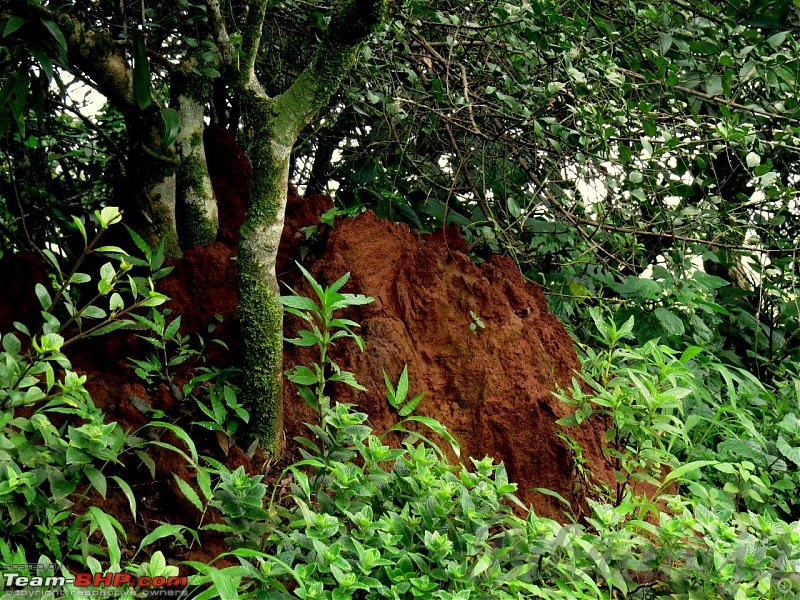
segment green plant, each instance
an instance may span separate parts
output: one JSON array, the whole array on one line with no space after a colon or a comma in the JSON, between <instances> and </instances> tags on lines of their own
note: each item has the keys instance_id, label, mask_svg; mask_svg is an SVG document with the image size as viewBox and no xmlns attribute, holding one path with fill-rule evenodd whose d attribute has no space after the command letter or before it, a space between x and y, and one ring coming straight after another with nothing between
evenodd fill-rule
<instances>
[{"instance_id":1,"label":"green plant","mask_svg":"<svg viewBox=\"0 0 800 600\"><path fill-rule=\"evenodd\" d=\"M412 398L407 398L408 390L408 368L405 364L395 389L385 370L383 371L384 379L387 389L387 401L391 407L398 411L399 416L404 417L411 415L424 397L424 392L421 392Z\"/></svg>"},{"instance_id":2,"label":"green plant","mask_svg":"<svg viewBox=\"0 0 800 600\"><path fill-rule=\"evenodd\" d=\"M480 318L474 311L470 311L470 316L472 320L470 324L470 329L473 333L477 333L477 329L485 329L485 324Z\"/></svg>"},{"instance_id":3,"label":"green plant","mask_svg":"<svg viewBox=\"0 0 800 600\"><path fill-rule=\"evenodd\" d=\"M604 319L598 310L592 309L591 314L597 329L596 339L605 347L600 355L590 347L585 349L587 371L574 380L569 394L557 393L557 397L576 409L574 415L558 420L560 425L577 426L585 421L594 429L596 437L605 441L604 458L614 471L615 480L614 502L618 505L622 503L633 482L642 481L654 487L656 496L681 477L716 461L702 460L681 464L675 455L676 444L686 436L683 399L692 393L694 374L685 364L701 350L691 347L678 359L675 352L653 340L636 349L621 346L621 341L630 336L634 325L632 316L622 327L617 327L613 319Z\"/></svg>"},{"instance_id":4,"label":"green plant","mask_svg":"<svg viewBox=\"0 0 800 600\"><path fill-rule=\"evenodd\" d=\"M149 317L134 314L134 319L146 329L149 330L148 335L136 334L139 338L145 340L155 348L156 352L150 354L147 359L128 359L135 368L135 373L150 386L163 381L172 385L174 374L172 369L185 362L190 358L201 353L190 346L190 337L186 335L181 335L179 330L181 321L180 315L168 323L165 317L170 314L169 310L160 311L152 308Z\"/></svg>"},{"instance_id":5,"label":"green plant","mask_svg":"<svg viewBox=\"0 0 800 600\"><path fill-rule=\"evenodd\" d=\"M746 509L791 519L800 509L796 491L800 485L800 411L796 382L790 381L775 387L760 381L743 369L733 368L699 356L694 365L697 381L692 394L685 401L688 417L686 421L687 436L675 449L681 460L710 459L720 461L713 470L704 470L701 477L689 487L697 497L725 505L730 511Z\"/></svg>"},{"instance_id":6,"label":"green plant","mask_svg":"<svg viewBox=\"0 0 800 600\"><path fill-rule=\"evenodd\" d=\"M133 503L133 492L123 479L105 474L109 465L118 464L130 440L115 422L106 423L85 389L86 376L74 372L63 350L72 343L132 325L135 310L157 306L168 299L153 290L151 279L132 278L129 257L118 247L98 245L105 231L122 218L118 210L111 207L93 213L97 234L89 241L83 221L75 218L74 223L86 246L69 272L62 271L58 258L49 250L43 251L53 266L53 293L40 283L35 289L42 307L43 323L34 334L19 322L14 325L18 333L4 334L0 356L0 467L0 513L2 517L0 532L10 543L24 538L27 546L44 551L59 561L71 557L85 565L95 555L105 555L113 563L120 563L116 533L125 536L118 523L94 506L83 513L75 513L75 503L95 492L105 497L111 484L116 484ZM85 259L92 254L117 257L118 269L110 261L103 264L94 290L87 285L93 278L78 270ZM163 275L159 257L152 254L146 264L154 272ZM107 551L90 541L95 531L101 532ZM125 296L133 299L126 306ZM24 346L19 334L27 338Z\"/></svg>"},{"instance_id":7,"label":"green plant","mask_svg":"<svg viewBox=\"0 0 800 600\"><path fill-rule=\"evenodd\" d=\"M230 532L244 539L246 545L258 546L260 536L263 534L267 513L264 509L264 505L267 488L261 481L264 475L249 476L241 466L232 472L223 467L218 470L219 482L214 489L211 505L219 510L224 517Z\"/></svg>"},{"instance_id":8,"label":"green plant","mask_svg":"<svg viewBox=\"0 0 800 600\"><path fill-rule=\"evenodd\" d=\"M348 273L326 288L321 287L299 263L298 266L319 300L319 304L311 298L303 297L293 290L291 296L282 296L278 299L288 312L310 324L312 330L299 330L297 338L287 339L289 343L302 347L317 346L319 353L319 360L309 366L298 366L287 374L287 378L297 385L298 392L305 402L323 417L325 408L331 406L327 388L328 383L340 382L360 390L366 391L355 379L351 372L343 371L330 359L329 349L337 340L348 338L354 340L357 346L363 351L363 340L352 330L360 325L349 319L334 317L336 311L352 306L369 304L375 299L356 294L338 293L350 277Z\"/></svg>"},{"instance_id":9,"label":"green plant","mask_svg":"<svg viewBox=\"0 0 800 600\"><path fill-rule=\"evenodd\" d=\"M234 445L236 433L250 420L249 413L237 397L238 388L232 380L238 377L238 369L197 368L195 376L183 387L182 392L185 400L191 400L209 420L192 421L193 423L206 429L224 434L226 440L225 445Z\"/></svg>"}]
</instances>

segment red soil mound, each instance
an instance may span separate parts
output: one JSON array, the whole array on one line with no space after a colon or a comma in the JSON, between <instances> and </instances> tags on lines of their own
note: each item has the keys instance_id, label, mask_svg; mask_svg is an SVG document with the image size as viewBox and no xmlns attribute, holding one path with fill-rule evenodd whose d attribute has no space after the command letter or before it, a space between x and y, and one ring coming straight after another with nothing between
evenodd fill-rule
<instances>
[{"instance_id":1,"label":"red soil mound","mask_svg":"<svg viewBox=\"0 0 800 600\"><path fill-rule=\"evenodd\" d=\"M397 413L387 404L383 370L396 382L404 364L408 365L412 393L426 392L417 412L440 420L462 445L462 458L490 456L505 462L511 479L519 484L519 497L543 515L561 519L563 507L549 497L531 491L535 486L554 490L577 506L583 502L580 486L575 486L572 457L564 443L558 438L556 420L568 414L568 408L551 395L556 387L569 388L574 371L580 367L571 340L562 324L548 312L544 295L538 287L524 280L512 259L496 256L478 267L466 254L466 246L457 230L449 228L432 236L412 232L407 226L378 219L371 211L352 220L340 221L328 235L326 244L306 260L306 266L319 282L328 285L349 271L352 277L343 290L374 296L374 304L348 309L346 316L360 323L366 351L361 354L353 343L341 343L331 354L340 366L355 373L357 380L369 390L366 394L343 385L334 391L337 400L356 403L369 417L376 430L385 431L398 421ZM314 418L301 399L285 394L286 428L293 435L303 432L299 423ZM594 439L581 430L569 432L581 442L591 463L603 462ZM286 345L286 361L288 365L311 361L315 352ZM302 324L295 319L287 323L287 335L293 336ZM472 311L486 326L471 331ZM296 273L286 279L298 280Z\"/></svg>"}]
</instances>

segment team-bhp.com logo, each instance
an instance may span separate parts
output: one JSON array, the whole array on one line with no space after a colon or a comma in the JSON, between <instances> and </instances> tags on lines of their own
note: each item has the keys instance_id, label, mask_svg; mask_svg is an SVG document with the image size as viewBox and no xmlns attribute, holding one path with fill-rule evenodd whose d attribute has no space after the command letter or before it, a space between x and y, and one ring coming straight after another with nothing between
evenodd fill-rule
<instances>
[{"instance_id":1,"label":"team-bhp.com logo","mask_svg":"<svg viewBox=\"0 0 800 600\"><path fill-rule=\"evenodd\" d=\"M3 565L2 584L4 597L13 596L19 597L28 596L62 596L68 593L72 596L99 597L110 597L124 595L136 587L136 595L144 595L154 597L176 597L183 596L188 583L187 576L142 576L121 572L96 573L80 572L70 576L59 575L35 576L22 573L44 569L52 565L24 565Z\"/></svg>"}]
</instances>

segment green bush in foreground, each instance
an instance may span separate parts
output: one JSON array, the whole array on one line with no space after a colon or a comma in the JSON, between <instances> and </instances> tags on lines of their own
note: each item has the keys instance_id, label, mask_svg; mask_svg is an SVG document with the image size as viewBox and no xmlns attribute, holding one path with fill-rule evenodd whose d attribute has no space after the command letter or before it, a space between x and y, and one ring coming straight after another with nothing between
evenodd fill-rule
<instances>
[{"instance_id":1,"label":"green bush in foreground","mask_svg":"<svg viewBox=\"0 0 800 600\"><path fill-rule=\"evenodd\" d=\"M57 562L99 573L119 569L141 574L176 574L177 563L151 545L168 537L179 544L207 529L229 534L230 551L220 555L239 563L223 568L193 561L183 565L194 570L187 596L199 599L463 599L559 598L794 599L800 597L800 523L783 521L775 510L748 511L751 501L764 510L766 498L752 482L747 495L731 483L728 465L739 465L763 483L781 480L778 509L790 508L797 480L789 466L795 441L792 416L798 412L791 395L774 393L739 372L716 370L716 379L694 349L680 356L654 341L636 349L621 346L626 330L596 321L607 352L587 353L586 375L605 384L575 398L582 419L603 416L611 426L609 458L617 465L621 485L604 502L589 501L590 513L582 523L566 525L536 515L518 504L504 466L486 458L451 466L435 444L407 426L409 422L425 426L453 445L455 441L438 422L411 414L419 398L407 400L408 374L405 369L396 386L386 379L390 403L406 420L393 429L405 436L400 447L390 447L366 424L366 415L333 399L335 381L358 387L354 378L331 363L328 345L343 338L356 338L353 322L332 317L334 311L367 299L339 292L347 277L326 288L312 285L321 304L290 299L286 302L312 326L293 341L320 347L320 363L291 373L305 400L321 413L318 423L309 425L310 437L297 440L303 457L278 479L290 489L283 498L262 479L198 455L191 437L169 420L153 421L148 426L171 431L187 446L188 454L163 442L147 442L123 431L92 404L80 377L70 372L61 335L73 322L84 337L118 321L130 327L129 311L164 301L130 277L125 288L135 301L126 308L114 290L127 267L102 271L96 294L73 294L89 277L76 272L55 277L63 288L53 301L40 290L46 325L30 336L29 350L10 333L3 338L0 437L0 561L7 565L33 561L50 566L38 575L69 572ZM126 496L135 516L137 500L123 477L105 474L120 452L133 452L145 462L148 444L169 445L195 469L198 493L188 481L176 482L197 510L198 528L166 523L156 526L132 549L116 519L93 506L79 513L74 510L92 489L104 496L113 481ZM234 410L236 393L224 376L208 371L188 383L187 396L203 384L218 426L230 424L219 393ZM784 457L783 480L775 462L746 464L725 457L747 448ZM656 487L655 496L640 499L632 482L642 475ZM685 480L690 496L662 494L668 483ZM208 507L218 509L222 522L202 524ZM722 380L732 409L716 398ZM67 303L65 324L54 313L59 302ZM64 598L81 598L81 591L68 586ZM160 258L146 253L148 266L159 268ZM121 598L140 597L141 590L127 589ZM109 215L97 215L99 224L109 223ZM712 428L718 416L725 427ZM108 309L97 305L107 296ZM662 477L661 466L673 469Z\"/></svg>"},{"instance_id":2,"label":"green bush in foreground","mask_svg":"<svg viewBox=\"0 0 800 600\"><path fill-rule=\"evenodd\" d=\"M488 458L472 462L472 470L448 464L435 444L410 431L400 448L389 447L365 424L367 416L350 406L330 402L326 374L342 379L326 351L333 338L334 319L324 318L294 341L319 345L321 359L305 379L298 368L291 375L306 400L320 412L320 425L308 425L315 439L299 439L304 459L287 469L293 476L290 494L272 508L261 545L233 550L240 566L221 569L193 563L202 575L193 580L199 586L211 584L198 598L224 597L224 588L239 589L240 597L321 599L376 598L504 599L509 598L644 598L668 595L673 598L792 598L792 573L800 573L800 523L789 524L769 516L710 509L684 497L663 495L664 483L654 479L662 466L676 467L663 481L670 482L715 461L696 461L681 467L662 435L679 422L680 400L690 392L681 386L691 379L682 360L654 344L645 353L616 352L615 347L627 330L610 331L598 318L598 326L610 346L609 354L588 369L590 376L600 364L610 379L615 360L638 360L641 368L613 374L617 386L624 376L638 384L612 404L590 394L578 398L585 419L591 416L592 405L604 407L616 431L610 456L616 460L621 482L628 484L641 466L648 467L647 479L660 490L656 498L638 499L627 484L617 489L613 503L590 502L591 514L583 524L563 525L522 509L525 518L513 514L515 484L509 483L505 468ZM325 306L346 298L333 296L347 278L326 289L312 285L323 307L291 297L286 301L298 316L325 314ZM647 417L649 425L634 439L632 423ZM657 512L658 500L667 504L667 511ZM387 381L391 396L398 391ZM641 518L655 512L657 520ZM347 384L356 384L348 373ZM649 434L660 441L644 439Z\"/></svg>"}]
</instances>

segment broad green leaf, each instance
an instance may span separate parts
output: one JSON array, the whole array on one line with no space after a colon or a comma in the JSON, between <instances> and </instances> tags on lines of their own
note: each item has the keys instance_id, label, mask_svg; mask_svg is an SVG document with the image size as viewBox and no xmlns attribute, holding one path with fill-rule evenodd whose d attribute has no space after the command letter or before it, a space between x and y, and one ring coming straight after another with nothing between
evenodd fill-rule
<instances>
[{"instance_id":1,"label":"broad green leaf","mask_svg":"<svg viewBox=\"0 0 800 600\"><path fill-rule=\"evenodd\" d=\"M748 167L753 168L757 166L761 163L761 157L756 153L751 151L747 154L746 159L746 163Z\"/></svg>"},{"instance_id":2,"label":"broad green leaf","mask_svg":"<svg viewBox=\"0 0 800 600\"><path fill-rule=\"evenodd\" d=\"M164 125L164 135L162 139L162 145L166 147L171 145L176 139L180 129L180 117L178 112L175 108L162 108L160 112Z\"/></svg>"},{"instance_id":3,"label":"broad green leaf","mask_svg":"<svg viewBox=\"0 0 800 600\"><path fill-rule=\"evenodd\" d=\"M49 293L43 284L37 283L34 288L35 293L42 307L45 311L49 310L52 305L52 300Z\"/></svg>"},{"instance_id":4,"label":"broad green leaf","mask_svg":"<svg viewBox=\"0 0 800 600\"><path fill-rule=\"evenodd\" d=\"M680 336L686 331L682 320L672 312L662 307L658 307L654 312L654 314L667 333L674 336Z\"/></svg>"},{"instance_id":5,"label":"broad green leaf","mask_svg":"<svg viewBox=\"0 0 800 600\"><path fill-rule=\"evenodd\" d=\"M767 43L771 45L774 48L781 46L784 42L787 36L787 31L781 31L771 36L767 39Z\"/></svg>"},{"instance_id":6,"label":"broad green leaf","mask_svg":"<svg viewBox=\"0 0 800 600\"><path fill-rule=\"evenodd\" d=\"M8 21L7 21L3 31L3 37L7 37L9 36L18 30L25 24L28 22L28 19L22 17L16 16L11 16Z\"/></svg>"},{"instance_id":7,"label":"broad green leaf","mask_svg":"<svg viewBox=\"0 0 800 600\"><path fill-rule=\"evenodd\" d=\"M151 88L151 76L147 51L144 38L141 33L136 32L133 37L134 53L133 84L135 97L139 108L144 111L153 104Z\"/></svg>"},{"instance_id":8,"label":"broad green leaf","mask_svg":"<svg viewBox=\"0 0 800 600\"><path fill-rule=\"evenodd\" d=\"M3 336L2 341L3 349L8 353L12 355L18 355L21 350L21 342L14 333L8 333Z\"/></svg>"},{"instance_id":9,"label":"broad green leaf","mask_svg":"<svg viewBox=\"0 0 800 600\"><path fill-rule=\"evenodd\" d=\"M84 469L84 472L92 484L98 491L103 498L106 498L107 490L107 482L105 476L99 471L93 467L87 465Z\"/></svg>"},{"instance_id":10,"label":"broad green leaf","mask_svg":"<svg viewBox=\"0 0 800 600\"><path fill-rule=\"evenodd\" d=\"M800 447L793 447L787 442L783 436L779 436L776 444L778 449L784 457L792 462L800 468Z\"/></svg>"}]
</instances>

